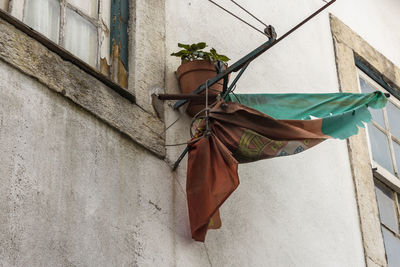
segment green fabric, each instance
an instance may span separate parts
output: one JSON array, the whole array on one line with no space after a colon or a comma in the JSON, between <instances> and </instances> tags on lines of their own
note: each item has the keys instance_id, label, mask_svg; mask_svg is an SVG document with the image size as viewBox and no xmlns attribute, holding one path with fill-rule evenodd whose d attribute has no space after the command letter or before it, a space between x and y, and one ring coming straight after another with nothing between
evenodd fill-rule
<instances>
[{"instance_id":1,"label":"green fabric","mask_svg":"<svg viewBox=\"0 0 400 267\"><path fill-rule=\"evenodd\" d=\"M358 133L358 126L363 128L363 122L368 123L371 119L371 115L367 108L370 107L376 109L383 108L386 104L387 100L385 96L382 92L377 91L373 93L367 94L338 93L322 94L231 94L227 96L226 101L238 102L244 105L255 109L279 120L306 120L318 118L323 119L321 131L325 134L334 138L344 139Z\"/></svg>"}]
</instances>

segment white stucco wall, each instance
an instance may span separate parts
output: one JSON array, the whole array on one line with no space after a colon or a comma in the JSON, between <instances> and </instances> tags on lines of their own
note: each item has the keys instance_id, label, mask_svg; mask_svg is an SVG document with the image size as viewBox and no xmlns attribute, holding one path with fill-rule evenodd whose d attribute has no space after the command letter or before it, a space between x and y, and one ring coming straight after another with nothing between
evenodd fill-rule
<instances>
[{"instance_id":1,"label":"white stucco wall","mask_svg":"<svg viewBox=\"0 0 400 267\"><path fill-rule=\"evenodd\" d=\"M161 160L59 94L52 92L42 84L0 60L0 166L0 266L352 266L365 266L359 223L346 143L338 140L330 140L310 150L295 156L261 161L239 166L241 184L221 209L223 225L220 230L209 231L205 244L191 241L185 195L186 158L176 172L172 173L169 164L177 159L184 147L168 147L166 161ZM252 63L238 84L237 92L338 92L338 85L328 13L324 12ZM176 42L188 43L204 41L235 61L265 41L264 37L216 8L207 1L166 0L166 54L177 50ZM400 7L396 0L371 1L351 0L340 0L329 10L395 63L400 65L400 35L395 31L400 25L397 19ZM318 0L238 1L267 23L274 25L279 36L325 3ZM188 127L190 119L185 116L167 132L167 144L179 143L188 140ZM172 93L178 92L176 79L174 73L179 64L179 59L166 56L166 91ZM180 115L166 105L166 126ZM227 0L220 0L219 3L234 11L238 10Z\"/></svg>"},{"instance_id":2,"label":"white stucco wall","mask_svg":"<svg viewBox=\"0 0 400 267\"><path fill-rule=\"evenodd\" d=\"M400 52L399 48L400 40L400 32L397 30L400 26L400 21L398 18L398 13L400 9L400 2L395 0L384 0L380 1L372 0L352 0L350 1L337 1L332 7L331 12L357 33L372 46L386 57L392 61L395 65L400 66Z\"/></svg>"},{"instance_id":3,"label":"white stucco wall","mask_svg":"<svg viewBox=\"0 0 400 267\"><path fill-rule=\"evenodd\" d=\"M353 184L345 141L331 140L296 156L262 161L239 166L241 185L221 209L223 224L222 230L209 231L206 244L211 261L218 266L323 266L364 266L364 258ZM398 28L397 14L400 9L399 2L383 1L338 1L329 10L324 12L253 62L240 80L236 91L240 93L321 92L338 92L338 86L332 38L329 23L329 12L333 13L395 63L399 61L399 52L396 48L400 43L399 35L391 30ZM206 1L180 1L179 5L174 1L167 1L167 54L176 51L176 42L189 43L205 41L221 53L230 56L234 62L266 40L263 36L244 25ZM323 5L324 1L238 1L268 24L272 24L280 36L304 18ZM179 64L179 59L167 57L167 91L176 92L176 81L173 72ZM219 0L219 4L259 25L227 0ZM169 143L179 142L183 137L182 130L168 134ZM172 161L177 157L179 149L168 148L169 157ZM180 123L181 129L185 129L187 120ZM171 123L177 114L170 114Z\"/></svg>"}]
</instances>

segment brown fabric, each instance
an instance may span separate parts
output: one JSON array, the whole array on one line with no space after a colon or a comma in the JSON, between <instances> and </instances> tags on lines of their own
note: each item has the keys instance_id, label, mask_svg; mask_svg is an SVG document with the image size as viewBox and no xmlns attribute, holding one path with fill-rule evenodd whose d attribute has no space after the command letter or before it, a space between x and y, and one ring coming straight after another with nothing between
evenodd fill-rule
<instances>
[{"instance_id":1,"label":"brown fabric","mask_svg":"<svg viewBox=\"0 0 400 267\"><path fill-rule=\"evenodd\" d=\"M308 120L277 120L267 115L256 110L242 105L238 103L220 101L211 111L210 117L222 122L226 122L238 126L252 130L260 134L276 140L308 139L329 138L329 136L324 135L321 131L322 119ZM222 107L226 104L226 108Z\"/></svg>"},{"instance_id":2,"label":"brown fabric","mask_svg":"<svg viewBox=\"0 0 400 267\"><path fill-rule=\"evenodd\" d=\"M214 134L208 138L203 138L191 146L189 154L186 189L191 230L193 239L204 242L205 236L208 228L218 228L222 225L219 216L218 209L222 204L236 188L239 183L237 168L238 163L234 158L231 153L218 139Z\"/></svg>"},{"instance_id":3,"label":"brown fabric","mask_svg":"<svg viewBox=\"0 0 400 267\"><path fill-rule=\"evenodd\" d=\"M237 103L220 101L211 111L210 122L212 133L210 137L204 137L190 145L187 173L187 181L186 185L189 215L192 236L194 240L204 242L206 234L208 229L215 229L221 227L221 222L218 209L236 188L239 184L237 169L238 163L245 163L267 158L297 154L321 142L329 137L321 133L321 120L302 121L298 120L276 120L260 112Z\"/></svg>"}]
</instances>

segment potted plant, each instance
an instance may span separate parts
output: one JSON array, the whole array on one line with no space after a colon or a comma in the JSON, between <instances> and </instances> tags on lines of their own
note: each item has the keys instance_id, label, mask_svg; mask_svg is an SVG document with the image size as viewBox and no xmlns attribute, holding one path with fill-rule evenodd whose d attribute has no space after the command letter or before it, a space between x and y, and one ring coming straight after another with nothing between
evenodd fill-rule
<instances>
[{"instance_id":1,"label":"potted plant","mask_svg":"<svg viewBox=\"0 0 400 267\"><path fill-rule=\"evenodd\" d=\"M171 54L171 56L181 57L181 64L177 70L177 76L182 93L186 94L192 92L200 85L216 75L217 73L214 63L220 61L227 65L227 63L230 59L224 55L218 54L216 50L212 48L208 51L203 51L207 46L205 42L190 44L192 45L178 43L178 47L183 48L179 51ZM204 108L204 104L190 103L186 111L191 116L195 115ZM209 88L209 94L212 94L216 95L222 92L223 86L222 80Z\"/></svg>"}]
</instances>

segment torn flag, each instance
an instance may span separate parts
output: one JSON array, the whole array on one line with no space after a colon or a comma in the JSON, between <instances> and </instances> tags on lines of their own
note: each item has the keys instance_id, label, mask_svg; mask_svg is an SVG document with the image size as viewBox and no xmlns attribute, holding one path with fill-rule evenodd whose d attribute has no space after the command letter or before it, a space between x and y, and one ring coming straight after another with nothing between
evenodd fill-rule
<instances>
[{"instance_id":1,"label":"torn flag","mask_svg":"<svg viewBox=\"0 0 400 267\"><path fill-rule=\"evenodd\" d=\"M239 185L239 179L237 171L238 164L275 157L291 155L299 153L318 144L328 138L334 138L345 139L357 133L359 128L372 119L368 107L377 109L385 107L387 99L381 91L369 94L334 93L330 94L265 94L243 95L229 95L226 101L222 100L211 108L209 121L212 136L200 138L190 144L188 161L186 190L191 231L193 240L204 242L207 230L219 228L221 224L219 213L219 208ZM204 131L204 127L200 127L198 135Z\"/></svg>"}]
</instances>

